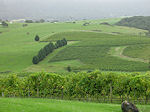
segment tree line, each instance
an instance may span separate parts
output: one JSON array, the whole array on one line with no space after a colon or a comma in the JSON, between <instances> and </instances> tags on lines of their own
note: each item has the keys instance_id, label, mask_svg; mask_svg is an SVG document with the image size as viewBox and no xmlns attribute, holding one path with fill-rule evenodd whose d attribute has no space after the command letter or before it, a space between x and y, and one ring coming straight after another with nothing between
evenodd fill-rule
<instances>
[{"instance_id":1,"label":"tree line","mask_svg":"<svg viewBox=\"0 0 150 112\"><path fill-rule=\"evenodd\" d=\"M141 98L142 99L147 103L149 98L150 98L150 74L148 73L144 74L134 73L126 74L128 73L114 73L108 72L102 73L99 71L95 71L90 73L82 72L76 73L72 73L65 75L58 74L54 73L43 73L45 72L38 73L34 73L30 75L24 77L20 77L16 75L13 75L0 77L0 95L6 97L43 97L43 98L47 97L51 97L55 98L55 97L72 99L73 98L85 99L87 98L91 99L93 98L98 100L100 98L107 98L107 97L111 99L114 97L131 99L132 98L137 99Z\"/></svg>"},{"instance_id":2,"label":"tree line","mask_svg":"<svg viewBox=\"0 0 150 112\"><path fill-rule=\"evenodd\" d=\"M150 16L133 16L135 17L124 18L120 21L117 23L116 24L116 25L123 26L133 27L146 30L150 31Z\"/></svg>"},{"instance_id":3,"label":"tree line","mask_svg":"<svg viewBox=\"0 0 150 112\"><path fill-rule=\"evenodd\" d=\"M33 57L32 62L33 64L37 64L41 61L48 55L54 51L54 49L56 49L63 46L67 45L67 41L65 38L61 40L59 40L54 44L51 42L43 47L44 48L40 49L37 55Z\"/></svg>"}]
</instances>

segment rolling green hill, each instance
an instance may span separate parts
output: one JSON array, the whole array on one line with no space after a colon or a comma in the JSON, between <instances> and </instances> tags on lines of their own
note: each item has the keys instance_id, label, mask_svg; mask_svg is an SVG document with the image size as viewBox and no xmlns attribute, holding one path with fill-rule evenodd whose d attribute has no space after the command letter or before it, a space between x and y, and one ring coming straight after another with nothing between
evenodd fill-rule
<instances>
[{"instance_id":1,"label":"rolling green hill","mask_svg":"<svg viewBox=\"0 0 150 112\"><path fill-rule=\"evenodd\" d=\"M20 23L9 24L8 28L0 26L0 72L36 72L40 71L55 72L66 72L66 67L70 65L72 69L76 71L85 70L90 70L97 69L111 71L148 71L148 64L138 61L133 61L119 57L109 54L110 50L114 47L123 46L127 46L141 44L146 44L146 45L150 43L150 39L145 36L146 30L139 29L126 27L122 26L115 26L114 24L120 20L120 18L114 19L90 20L80 21L76 21L76 23L69 22L47 23L32 23L25 27L22 27L22 24ZM69 44L67 46L57 49L53 53L49 55L42 61L39 64L35 65L32 64L32 59L42 47L46 45L50 41L54 42L58 39L61 39L65 37L67 39ZM40 37L41 42L34 41L34 38L37 33ZM99 24L106 22L111 25L105 25ZM86 26L83 26L84 23L90 23Z\"/></svg>"}]
</instances>

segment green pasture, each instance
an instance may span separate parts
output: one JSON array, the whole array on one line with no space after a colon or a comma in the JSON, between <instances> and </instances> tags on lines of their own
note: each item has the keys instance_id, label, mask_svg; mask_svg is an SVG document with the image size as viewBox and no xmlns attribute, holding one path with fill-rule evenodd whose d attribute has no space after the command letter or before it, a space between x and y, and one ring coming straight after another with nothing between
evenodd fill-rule
<instances>
[{"instance_id":1,"label":"green pasture","mask_svg":"<svg viewBox=\"0 0 150 112\"><path fill-rule=\"evenodd\" d=\"M29 98L22 98L24 99L18 98L0 98L0 112L122 112L121 109L121 104L110 104L92 103L85 102L71 101L53 100L49 99L45 99ZM150 110L150 106L148 105L138 105L137 107L139 108L140 112L149 112Z\"/></svg>"},{"instance_id":2,"label":"green pasture","mask_svg":"<svg viewBox=\"0 0 150 112\"><path fill-rule=\"evenodd\" d=\"M75 70L99 69L110 70L126 70L129 68L124 69L120 69L112 68L112 66L119 64L120 59L114 57L117 63L111 62L111 60L115 60L109 56L107 57L111 59L103 67L103 62L97 62L101 60L99 56L103 55L103 50L106 49L105 54L109 49L111 45L115 46L138 44L149 44L149 39L144 36L147 31L138 29L112 25L120 20L120 18L110 18L112 19L92 20L76 21L76 23L67 22L49 23L32 23L25 27L22 27L22 23L17 23L9 24L9 28L0 26L0 72L10 71L11 72L35 72L39 71L56 72L65 72L67 66L71 66ZM32 57L36 55L39 50L48 43L42 41L55 41L59 38L65 38L69 41L69 45L56 50L41 62L37 65L32 65ZM147 70L147 64L139 62L128 62L124 60L120 60L128 64L130 64L130 66L134 66L133 71L136 70L143 71ZM41 42L34 42L34 38L37 33L40 37ZM99 24L107 21L111 25L101 25ZM86 26L82 26L85 22L89 22L90 24ZM65 54L70 51L71 55ZM86 53L83 51L85 46ZM79 57L80 52L83 53ZM70 58L72 54L74 56L71 58ZM86 55L85 59L82 57ZM78 50L77 47L81 47ZM89 46L89 50L91 51L87 51ZM102 51L96 51L103 49ZM131 67L129 71L133 69ZM123 43L122 41L121 37L123 39ZM99 46L104 46L103 48ZM110 67L107 65L109 63ZM95 47L95 51L94 49L93 47ZM74 52L72 50L76 50ZM66 57L62 56L65 55ZM141 65L141 67L138 66ZM116 66L117 67L120 65Z\"/></svg>"}]
</instances>

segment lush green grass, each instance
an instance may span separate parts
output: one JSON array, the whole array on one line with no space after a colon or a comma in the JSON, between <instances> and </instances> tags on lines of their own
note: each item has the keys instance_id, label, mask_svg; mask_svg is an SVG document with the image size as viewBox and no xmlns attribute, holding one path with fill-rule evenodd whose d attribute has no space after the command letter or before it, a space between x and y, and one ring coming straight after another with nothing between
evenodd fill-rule
<instances>
[{"instance_id":1,"label":"lush green grass","mask_svg":"<svg viewBox=\"0 0 150 112\"><path fill-rule=\"evenodd\" d=\"M105 104L91 103L87 103L75 101L63 101L59 100L43 99L35 99L37 98L32 99L28 98L24 99L16 98L0 98L0 112L121 112L121 105L115 104ZM141 111L139 112L149 112L150 110L150 106L148 105L144 106L139 105L138 107Z\"/></svg>"},{"instance_id":2,"label":"lush green grass","mask_svg":"<svg viewBox=\"0 0 150 112\"><path fill-rule=\"evenodd\" d=\"M9 28L4 28L0 25L0 32L2 32L0 35L0 72L11 71L15 72L26 71L32 71L33 69L33 72L44 70L49 72L53 71L57 72L58 71L66 71L63 69L67 66L70 65L70 61L66 61L65 67L63 67L62 63L60 63L60 70L58 69L57 71L57 66L53 67L50 65L58 65L59 61L57 64L53 63L48 63L49 60L53 57L59 53L60 49L55 51L54 53L50 55L43 61L36 66L32 64L32 57L37 54L37 51L41 48L48 43L42 43L36 42L35 43L34 38L37 33L39 35L41 40L44 40L53 35L58 33L58 35L60 34L60 38L64 38L62 37L66 35L60 33L61 32L83 31L88 33L89 37L81 33L79 37L77 37L75 32L72 36L72 39L70 37L70 40L74 40L80 41L85 39L88 40L86 43L82 42L78 42L78 44L73 44L78 46L80 45L85 46L90 43L94 45L96 41L97 43L96 45L100 45L100 41L97 42L97 40L95 39L95 41L91 41L92 37L96 38L99 37L101 33L107 33L104 35L104 34L100 37L108 37L109 39L103 38L102 43L106 42L110 39L109 37L112 37L112 35L105 35L108 33L110 33L114 32L113 36L114 38L116 34L115 32L121 32L119 33L124 34L137 35L141 32L144 35L145 30L141 30L133 28L123 27L117 26L101 25L98 23L107 22L113 24L120 20L120 18L116 19L116 18L112 19L94 20L93 20L89 20L91 24L87 26L83 26L83 23L88 22L87 20L83 21L77 21L76 24L70 23L61 22L59 23L34 23L30 24L29 23L27 27L22 27L22 23L9 24ZM79 59L77 63L77 61L75 62L75 66L82 66L83 64ZM148 40L144 40L145 42ZM64 60L60 60L63 61L64 63ZM101 32L98 31L101 30ZM82 38L85 37L84 39ZM52 39L55 40L57 39Z\"/></svg>"},{"instance_id":3,"label":"lush green grass","mask_svg":"<svg viewBox=\"0 0 150 112\"><path fill-rule=\"evenodd\" d=\"M145 60L149 60L150 58L150 45L132 45L134 46L129 46L125 49L123 54L130 57L136 58L140 58Z\"/></svg>"}]
</instances>

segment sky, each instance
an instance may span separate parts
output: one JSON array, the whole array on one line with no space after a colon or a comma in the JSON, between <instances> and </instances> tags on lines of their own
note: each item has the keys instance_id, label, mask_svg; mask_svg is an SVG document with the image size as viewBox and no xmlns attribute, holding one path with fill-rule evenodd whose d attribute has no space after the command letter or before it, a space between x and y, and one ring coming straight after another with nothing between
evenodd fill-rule
<instances>
[{"instance_id":1,"label":"sky","mask_svg":"<svg viewBox=\"0 0 150 112\"><path fill-rule=\"evenodd\" d=\"M42 19L40 18L47 19L67 19L71 18L76 19L89 19L108 18L112 17L129 16L150 16L150 10L149 3L150 5L150 0L0 0L0 19L18 19L22 18L31 19Z\"/></svg>"}]
</instances>

